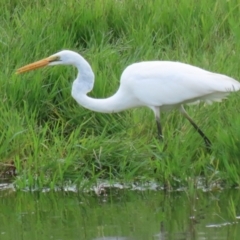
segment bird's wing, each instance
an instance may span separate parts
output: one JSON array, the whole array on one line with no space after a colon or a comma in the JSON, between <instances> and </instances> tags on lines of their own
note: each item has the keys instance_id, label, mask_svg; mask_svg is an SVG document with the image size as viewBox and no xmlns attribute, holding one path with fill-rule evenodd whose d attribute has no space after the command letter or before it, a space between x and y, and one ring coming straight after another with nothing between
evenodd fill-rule
<instances>
[{"instance_id":1,"label":"bird's wing","mask_svg":"<svg viewBox=\"0 0 240 240\"><path fill-rule=\"evenodd\" d=\"M226 96L230 91L236 91L240 89L240 83L232 78L219 74L210 72L190 65L177 62L159 61L154 62L143 62L131 65L124 71L121 80L121 85L132 92L132 94L146 105L153 106L176 105L178 104L195 102L200 100L207 101L218 101Z\"/></svg>"}]
</instances>

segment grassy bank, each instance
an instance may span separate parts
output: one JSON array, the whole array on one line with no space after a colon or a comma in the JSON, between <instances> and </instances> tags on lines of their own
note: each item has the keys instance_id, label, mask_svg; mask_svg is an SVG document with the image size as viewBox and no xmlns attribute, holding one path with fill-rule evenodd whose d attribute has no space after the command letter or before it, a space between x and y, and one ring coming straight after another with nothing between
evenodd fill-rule
<instances>
[{"instance_id":1,"label":"grassy bank","mask_svg":"<svg viewBox=\"0 0 240 240\"><path fill-rule=\"evenodd\" d=\"M81 53L91 64L96 76L95 86L90 95L94 97L108 97L118 89L120 74L127 65L142 60L171 60L184 62L239 79L240 27L239 29L240 9L239 1L192 1L188 0L174 1L128 0L120 1L115 0L21 1L2 0L0 4L0 64L1 68L0 77L1 116L0 121L0 172L2 176L10 165L16 167L17 175L14 181L19 188L48 186L53 187L69 181L79 184L88 179L90 184L101 178L113 180L130 181L134 180L145 181L154 179L160 183L172 187L193 186L195 177L203 176L207 184L220 182L226 186L235 186L240 184L240 141L239 94L232 94L227 101L209 106L201 105L187 108L188 112L196 121L213 142L212 153L208 154L204 147L204 143L186 119L177 112L162 114L162 121L165 139L163 143L159 143L153 113L147 109L135 109L116 114L103 114L91 112L78 105L70 96L71 84L77 72L71 67L62 66L47 68L21 75L15 75L15 71L18 67L47 56L63 49L70 49Z\"/></svg>"}]
</instances>

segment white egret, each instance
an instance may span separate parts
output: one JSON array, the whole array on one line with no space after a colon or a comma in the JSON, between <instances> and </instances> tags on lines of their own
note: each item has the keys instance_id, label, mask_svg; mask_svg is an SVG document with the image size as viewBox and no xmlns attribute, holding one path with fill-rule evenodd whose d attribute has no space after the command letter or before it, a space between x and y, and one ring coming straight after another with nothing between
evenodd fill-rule
<instances>
[{"instance_id":1,"label":"white egret","mask_svg":"<svg viewBox=\"0 0 240 240\"><path fill-rule=\"evenodd\" d=\"M203 138L207 147L210 148L211 142L187 113L184 108L183 104L196 103L202 101L209 103L216 101L220 101L225 98L229 93L240 89L240 83L236 80L228 76L216 73L210 72L194 66L178 62L166 61L145 61L132 64L127 67L121 75L120 86L116 93L110 97L103 99L97 99L86 96L92 89L94 85L94 73L89 63L79 54L75 52L67 50L63 50L44 59L27 65L18 69L16 73L22 73L45 66L60 65L74 65L78 70L78 74L72 85L72 97L82 106L93 111L108 113L120 112L126 109L143 106L146 106L153 110L156 119L158 134L162 139L162 130L160 122L160 112L165 110L178 109L184 115Z\"/></svg>"}]
</instances>

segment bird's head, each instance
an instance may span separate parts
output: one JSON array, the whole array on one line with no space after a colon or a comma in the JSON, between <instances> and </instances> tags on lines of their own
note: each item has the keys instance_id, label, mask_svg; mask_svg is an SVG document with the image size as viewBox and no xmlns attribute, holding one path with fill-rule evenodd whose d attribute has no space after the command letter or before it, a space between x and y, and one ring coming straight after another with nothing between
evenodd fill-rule
<instances>
[{"instance_id":1,"label":"bird's head","mask_svg":"<svg viewBox=\"0 0 240 240\"><path fill-rule=\"evenodd\" d=\"M18 69L17 68L17 73L22 73L40 68L45 66L62 65L69 65L74 64L75 60L79 55L75 52L68 50L64 50L43 59L32 63L24 66Z\"/></svg>"}]
</instances>

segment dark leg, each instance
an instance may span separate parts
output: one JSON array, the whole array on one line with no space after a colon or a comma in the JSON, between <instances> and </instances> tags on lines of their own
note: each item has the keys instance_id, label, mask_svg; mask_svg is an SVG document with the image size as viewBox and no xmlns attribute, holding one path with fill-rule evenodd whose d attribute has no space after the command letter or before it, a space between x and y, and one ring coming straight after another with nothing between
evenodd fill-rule
<instances>
[{"instance_id":1,"label":"dark leg","mask_svg":"<svg viewBox=\"0 0 240 240\"><path fill-rule=\"evenodd\" d=\"M162 139L163 141L162 127L161 128L160 117L160 109L157 107L155 107L154 110L156 121L158 133L158 135L161 141Z\"/></svg>"},{"instance_id":2,"label":"dark leg","mask_svg":"<svg viewBox=\"0 0 240 240\"><path fill-rule=\"evenodd\" d=\"M180 111L189 121L201 136L203 138L206 145L206 148L209 150L211 147L211 142L202 131L192 119L187 113L182 105L181 104Z\"/></svg>"},{"instance_id":3,"label":"dark leg","mask_svg":"<svg viewBox=\"0 0 240 240\"><path fill-rule=\"evenodd\" d=\"M160 121L160 119L156 117L156 120L158 133L160 140L163 140L162 129Z\"/></svg>"}]
</instances>

